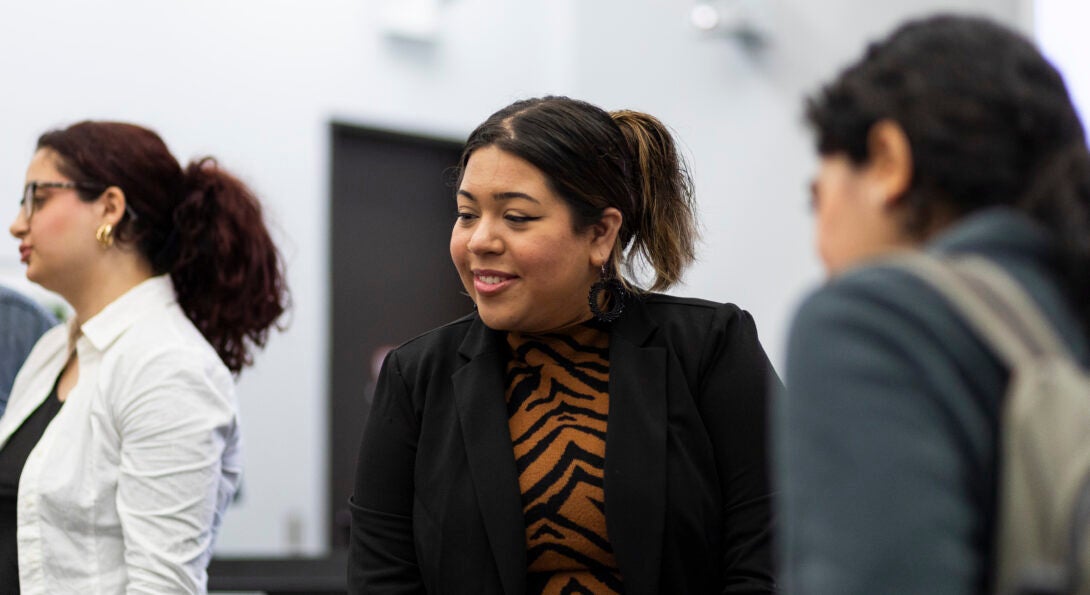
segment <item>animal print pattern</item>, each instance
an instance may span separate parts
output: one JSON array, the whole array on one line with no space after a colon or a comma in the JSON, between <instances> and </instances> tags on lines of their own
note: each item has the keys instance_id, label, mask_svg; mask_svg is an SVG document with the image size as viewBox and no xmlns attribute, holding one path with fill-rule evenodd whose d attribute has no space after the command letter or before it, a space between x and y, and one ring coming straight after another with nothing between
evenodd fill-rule
<instances>
[{"instance_id":1,"label":"animal print pattern","mask_svg":"<svg viewBox=\"0 0 1090 595\"><path fill-rule=\"evenodd\" d=\"M609 333L594 322L575 326L568 332L540 335L508 333L511 358L507 367L507 401L510 429L518 471L526 525L529 592L548 594L571 593L622 593L623 585L606 529L604 482L605 443L609 406Z\"/></svg>"}]
</instances>

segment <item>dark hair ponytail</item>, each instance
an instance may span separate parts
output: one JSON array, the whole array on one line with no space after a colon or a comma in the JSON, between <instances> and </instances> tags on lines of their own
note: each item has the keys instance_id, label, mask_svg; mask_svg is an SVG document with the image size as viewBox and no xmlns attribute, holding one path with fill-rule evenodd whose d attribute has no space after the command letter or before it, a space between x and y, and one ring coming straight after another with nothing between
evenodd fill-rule
<instances>
[{"instance_id":1,"label":"dark hair ponytail","mask_svg":"<svg viewBox=\"0 0 1090 595\"><path fill-rule=\"evenodd\" d=\"M638 258L648 262L656 273L650 289L663 290L676 283L693 259L697 237L691 179L667 128L652 116L631 110L609 113L589 103L564 97L552 96L518 101L494 113L470 134L459 162L463 171L473 151L491 145L526 160L542 172L555 192L570 206L574 214L576 231L581 231L599 221L605 208L612 207L620 211L624 219L610 259L613 271L626 270L634 276ZM622 275L621 283L632 286Z\"/></svg>"},{"instance_id":2,"label":"dark hair ponytail","mask_svg":"<svg viewBox=\"0 0 1090 595\"><path fill-rule=\"evenodd\" d=\"M41 135L37 148L56 152L59 170L74 181L102 187L117 186L125 193L128 210L114 230L117 242L133 246L149 261L156 274L171 274L179 306L217 352L226 366L236 374L252 362L251 346L263 347L270 329L285 310L289 299L280 255L266 228L259 201L243 183L225 171L211 157L194 161L183 171L156 132L128 123L86 121ZM80 190L82 199L95 201L99 193Z\"/></svg>"},{"instance_id":3,"label":"dark hair ponytail","mask_svg":"<svg viewBox=\"0 0 1090 595\"><path fill-rule=\"evenodd\" d=\"M630 258L634 253L651 265L655 272L654 290L665 289L678 282L684 270L695 259L695 245L697 237L693 188L691 178L668 129L657 119L645 113L628 110L619 110L609 114L620 129L627 145L632 165L633 183L639 197L638 217L633 242L630 249Z\"/></svg>"},{"instance_id":4,"label":"dark hair ponytail","mask_svg":"<svg viewBox=\"0 0 1090 595\"><path fill-rule=\"evenodd\" d=\"M190 163L185 170L184 197L175 210L173 219L176 247L165 247L176 252L169 270L175 286L179 305L220 355L227 367L236 373L253 362L247 343L260 347L266 343L269 329L285 310L287 293L279 254L264 224L261 205L249 189L236 178L220 168L214 159L207 157Z\"/></svg>"}]
</instances>

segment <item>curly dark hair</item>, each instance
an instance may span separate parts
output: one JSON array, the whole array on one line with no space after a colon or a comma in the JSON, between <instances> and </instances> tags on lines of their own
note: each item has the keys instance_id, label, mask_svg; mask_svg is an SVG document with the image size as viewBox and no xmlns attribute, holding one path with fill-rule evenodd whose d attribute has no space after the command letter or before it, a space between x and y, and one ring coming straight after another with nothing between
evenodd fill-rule
<instances>
[{"instance_id":1,"label":"curly dark hair","mask_svg":"<svg viewBox=\"0 0 1090 595\"><path fill-rule=\"evenodd\" d=\"M982 208L1001 205L1021 210L1048 229L1059 243L1065 286L1074 305L1090 302L1090 157L1084 131L1061 75L1023 35L980 17L941 15L905 23L886 38L869 46L864 55L807 102L806 117L816 131L817 149L821 155L844 154L857 165L868 161L867 135L878 121L893 121L904 130L912 150L912 183L901 200L905 230L922 238L940 212L958 217ZM1075 308L1090 333L1090 313L1082 306Z\"/></svg>"},{"instance_id":2,"label":"curly dark hair","mask_svg":"<svg viewBox=\"0 0 1090 595\"><path fill-rule=\"evenodd\" d=\"M180 307L213 347L227 367L236 374L252 362L251 346L263 347L270 329L288 307L289 297L281 257L265 225L260 202L245 184L218 166L213 158L197 159L183 170L160 137L151 130L128 123L86 121L45 133L38 139L38 149L49 149L58 156L58 169L73 181L86 183L87 189L78 190L83 200L94 201L104 187L116 186L124 191L128 210L114 230L118 241L135 246L157 274L171 274Z\"/></svg>"}]
</instances>

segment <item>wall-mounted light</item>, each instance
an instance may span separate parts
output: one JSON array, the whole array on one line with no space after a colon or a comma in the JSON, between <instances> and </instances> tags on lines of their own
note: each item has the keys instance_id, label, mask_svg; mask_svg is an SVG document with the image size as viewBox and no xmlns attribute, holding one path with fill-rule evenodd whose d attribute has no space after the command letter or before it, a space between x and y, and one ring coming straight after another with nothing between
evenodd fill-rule
<instances>
[{"instance_id":1,"label":"wall-mounted light","mask_svg":"<svg viewBox=\"0 0 1090 595\"><path fill-rule=\"evenodd\" d=\"M736 39L748 47L759 47L768 43L768 31L767 0L701 0L694 5L690 12L690 22L694 28L706 35Z\"/></svg>"}]
</instances>

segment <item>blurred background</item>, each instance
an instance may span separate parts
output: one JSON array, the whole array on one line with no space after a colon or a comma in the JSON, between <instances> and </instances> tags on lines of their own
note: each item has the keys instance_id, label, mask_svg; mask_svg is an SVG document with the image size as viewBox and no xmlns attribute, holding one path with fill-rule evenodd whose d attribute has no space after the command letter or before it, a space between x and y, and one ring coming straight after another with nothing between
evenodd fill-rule
<instances>
[{"instance_id":1,"label":"blurred background","mask_svg":"<svg viewBox=\"0 0 1090 595\"><path fill-rule=\"evenodd\" d=\"M813 249L807 187L817 161L801 117L802 98L904 18L942 10L985 14L1034 35L1064 72L1085 114L1090 112L1090 65L1081 26L1090 14L1083 0L713 0L295 0L25 0L0 3L0 185L11 197L0 203L0 221L11 222L37 135L86 118L132 121L158 130L180 161L211 154L258 191L286 260L294 303L287 330L275 336L238 383L247 450L243 491L227 517L218 545L219 556L323 556L343 544L343 508L373 370L386 348L469 309L446 252L455 207L443 171L455 162L461 141L478 122L515 99L548 94L569 94L609 109L632 108L655 114L676 131L693 168L703 229L699 260L674 293L737 303L755 315L763 343L778 368L793 307L822 277ZM28 291L47 304L63 309L59 300L24 281L14 239L0 243L0 282Z\"/></svg>"}]
</instances>

